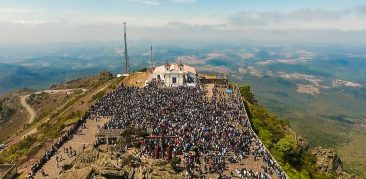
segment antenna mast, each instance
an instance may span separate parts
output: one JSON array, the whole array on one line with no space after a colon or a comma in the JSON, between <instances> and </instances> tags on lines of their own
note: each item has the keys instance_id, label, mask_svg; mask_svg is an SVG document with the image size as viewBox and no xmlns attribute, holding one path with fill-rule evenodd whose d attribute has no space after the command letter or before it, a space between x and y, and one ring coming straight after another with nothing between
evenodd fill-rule
<instances>
[{"instance_id":1,"label":"antenna mast","mask_svg":"<svg viewBox=\"0 0 366 179\"><path fill-rule=\"evenodd\" d=\"M152 47L151 45L150 52L150 57L152 69L152 71L154 67L153 60L153 52Z\"/></svg>"},{"instance_id":2,"label":"antenna mast","mask_svg":"<svg viewBox=\"0 0 366 179\"><path fill-rule=\"evenodd\" d=\"M127 42L126 27L126 22L124 22L124 40L125 50L124 54L125 60L125 64L124 68L125 66L124 73L127 74L128 74L128 70L129 64L128 59L129 61L127 47Z\"/></svg>"}]
</instances>

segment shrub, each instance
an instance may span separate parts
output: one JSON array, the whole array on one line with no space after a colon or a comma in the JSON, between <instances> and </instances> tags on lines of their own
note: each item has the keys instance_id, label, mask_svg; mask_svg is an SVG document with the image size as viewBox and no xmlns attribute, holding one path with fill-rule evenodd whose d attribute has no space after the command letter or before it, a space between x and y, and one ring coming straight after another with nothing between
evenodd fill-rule
<instances>
[{"instance_id":1,"label":"shrub","mask_svg":"<svg viewBox=\"0 0 366 179\"><path fill-rule=\"evenodd\" d=\"M246 86L241 86L239 89L242 96L243 98L244 96L244 99L253 104L257 103L257 100L255 98L254 92L251 91L251 87L248 85L244 85Z\"/></svg>"},{"instance_id":2,"label":"shrub","mask_svg":"<svg viewBox=\"0 0 366 179\"><path fill-rule=\"evenodd\" d=\"M9 119L14 113L15 115L15 110L12 108L11 108L5 104L5 101L1 100L0 103L0 123L3 120Z\"/></svg>"},{"instance_id":3,"label":"shrub","mask_svg":"<svg viewBox=\"0 0 366 179\"><path fill-rule=\"evenodd\" d=\"M28 136L16 144L12 146L0 154L0 161L7 162L14 162L14 161L19 159L22 156L26 154L30 150L32 145L37 141L37 138L33 136Z\"/></svg>"},{"instance_id":4,"label":"shrub","mask_svg":"<svg viewBox=\"0 0 366 179\"><path fill-rule=\"evenodd\" d=\"M114 76L111 72L105 71L103 71L99 73L99 80L105 81L108 80L112 79Z\"/></svg>"},{"instance_id":5,"label":"shrub","mask_svg":"<svg viewBox=\"0 0 366 179\"><path fill-rule=\"evenodd\" d=\"M100 99L104 96L105 92L106 91L101 91L92 96L92 98L90 102L92 102Z\"/></svg>"}]
</instances>

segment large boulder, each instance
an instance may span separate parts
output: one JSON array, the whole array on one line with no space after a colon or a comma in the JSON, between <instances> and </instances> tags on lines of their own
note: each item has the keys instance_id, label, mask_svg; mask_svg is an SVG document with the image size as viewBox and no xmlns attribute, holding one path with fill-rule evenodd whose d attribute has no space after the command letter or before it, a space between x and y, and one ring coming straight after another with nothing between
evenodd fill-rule
<instances>
[{"instance_id":1,"label":"large boulder","mask_svg":"<svg viewBox=\"0 0 366 179\"><path fill-rule=\"evenodd\" d=\"M316 166L320 172L322 172L328 175L332 174L336 174L337 178L340 179L356 179L361 178L352 174L350 174L345 171L344 171L342 162L339 156L334 152L329 149L320 147L318 147L311 150L312 155L316 158Z\"/></svg>"},{"instance_id":2,"label":"large boulder","mask_svg":"<svg viewBox=\"0 0 366 179\"><path fill-rule=\"evenodd\" d=\"M75 168L65 172L61 174L58 178L61 179L78 178L82 179L86 179L90 178L93 173L93 171L92 167L84 167L86 168L79 169L75 169Z\"/></svg>"},{"instance_id":3,"label":"large boulder","mask_svg":"<svg viewBox=\"0 0 366 179\"><path fill-rule=\"evenodd\" d=\"M333 172L339 171L343 171L342 166L342 162L337 154L329 149L320 147L317 147L311 150L312 155L316 158L316 165L319 171L329 174Z\"/></svg>"}]
</instances>

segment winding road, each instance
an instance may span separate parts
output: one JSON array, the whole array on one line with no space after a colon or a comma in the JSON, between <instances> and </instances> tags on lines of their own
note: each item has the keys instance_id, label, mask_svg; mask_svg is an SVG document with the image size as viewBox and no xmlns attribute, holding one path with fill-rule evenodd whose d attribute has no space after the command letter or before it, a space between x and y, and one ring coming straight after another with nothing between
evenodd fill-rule
<instances>
[{"instance_id":1,"label":"winding road","mask_svg":"<svg viewBox=\"0 0 366 179\"><path fill-rule=\"evenodd\" d=\"M30 124L34 121L36 114L36 113L32 107L26 102L26 99L31 95L27 94L29 95L21 96L20 97L21 103L23 107L27 110L30 115L28 122Z\"/></svg>"},{"instance_id":2,"label":"winding road","mask_svg":"<svg viewBox=\"0 0 366 179\"><path fill-rule=\"evenodd\" d=\"M20 96L21 103L23 107L27 110L30 115L28 122L30 125L33 122L36 116L36 113L34 109L28 104L26 100L30 95L29 93L28 95ZM48 94L64 93L69 94L73 93L75 89L60 89L58 90L49 90L39 91L32 94L50 93ZM82 88L79 90L82 90L84 93L88 90L83 88Z\"/></svg>"}]
</instances>

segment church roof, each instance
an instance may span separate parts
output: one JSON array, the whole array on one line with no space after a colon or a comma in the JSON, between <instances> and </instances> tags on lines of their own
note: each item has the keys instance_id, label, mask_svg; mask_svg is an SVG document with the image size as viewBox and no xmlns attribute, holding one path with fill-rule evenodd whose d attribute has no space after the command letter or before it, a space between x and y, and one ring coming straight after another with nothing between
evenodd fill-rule
<instances>
[{"instance_id":1,"label":"church roof","mask_svg":"<svg viewBox=\"0 0 366 179\"><path fill-rule=\"evenodd\" d=\"M197 73L194 67L192 67L187 65L183 65L183 73L192 73L196 74ZM168 65L169 67L170 73L178 73L179 71L179 64L173 63L174 64L170 64ZM165 65L159 66L154 69L153 73L165 73L165 66L167 66L167 65L166 63Z\"/></svg>"}]
</instances>

